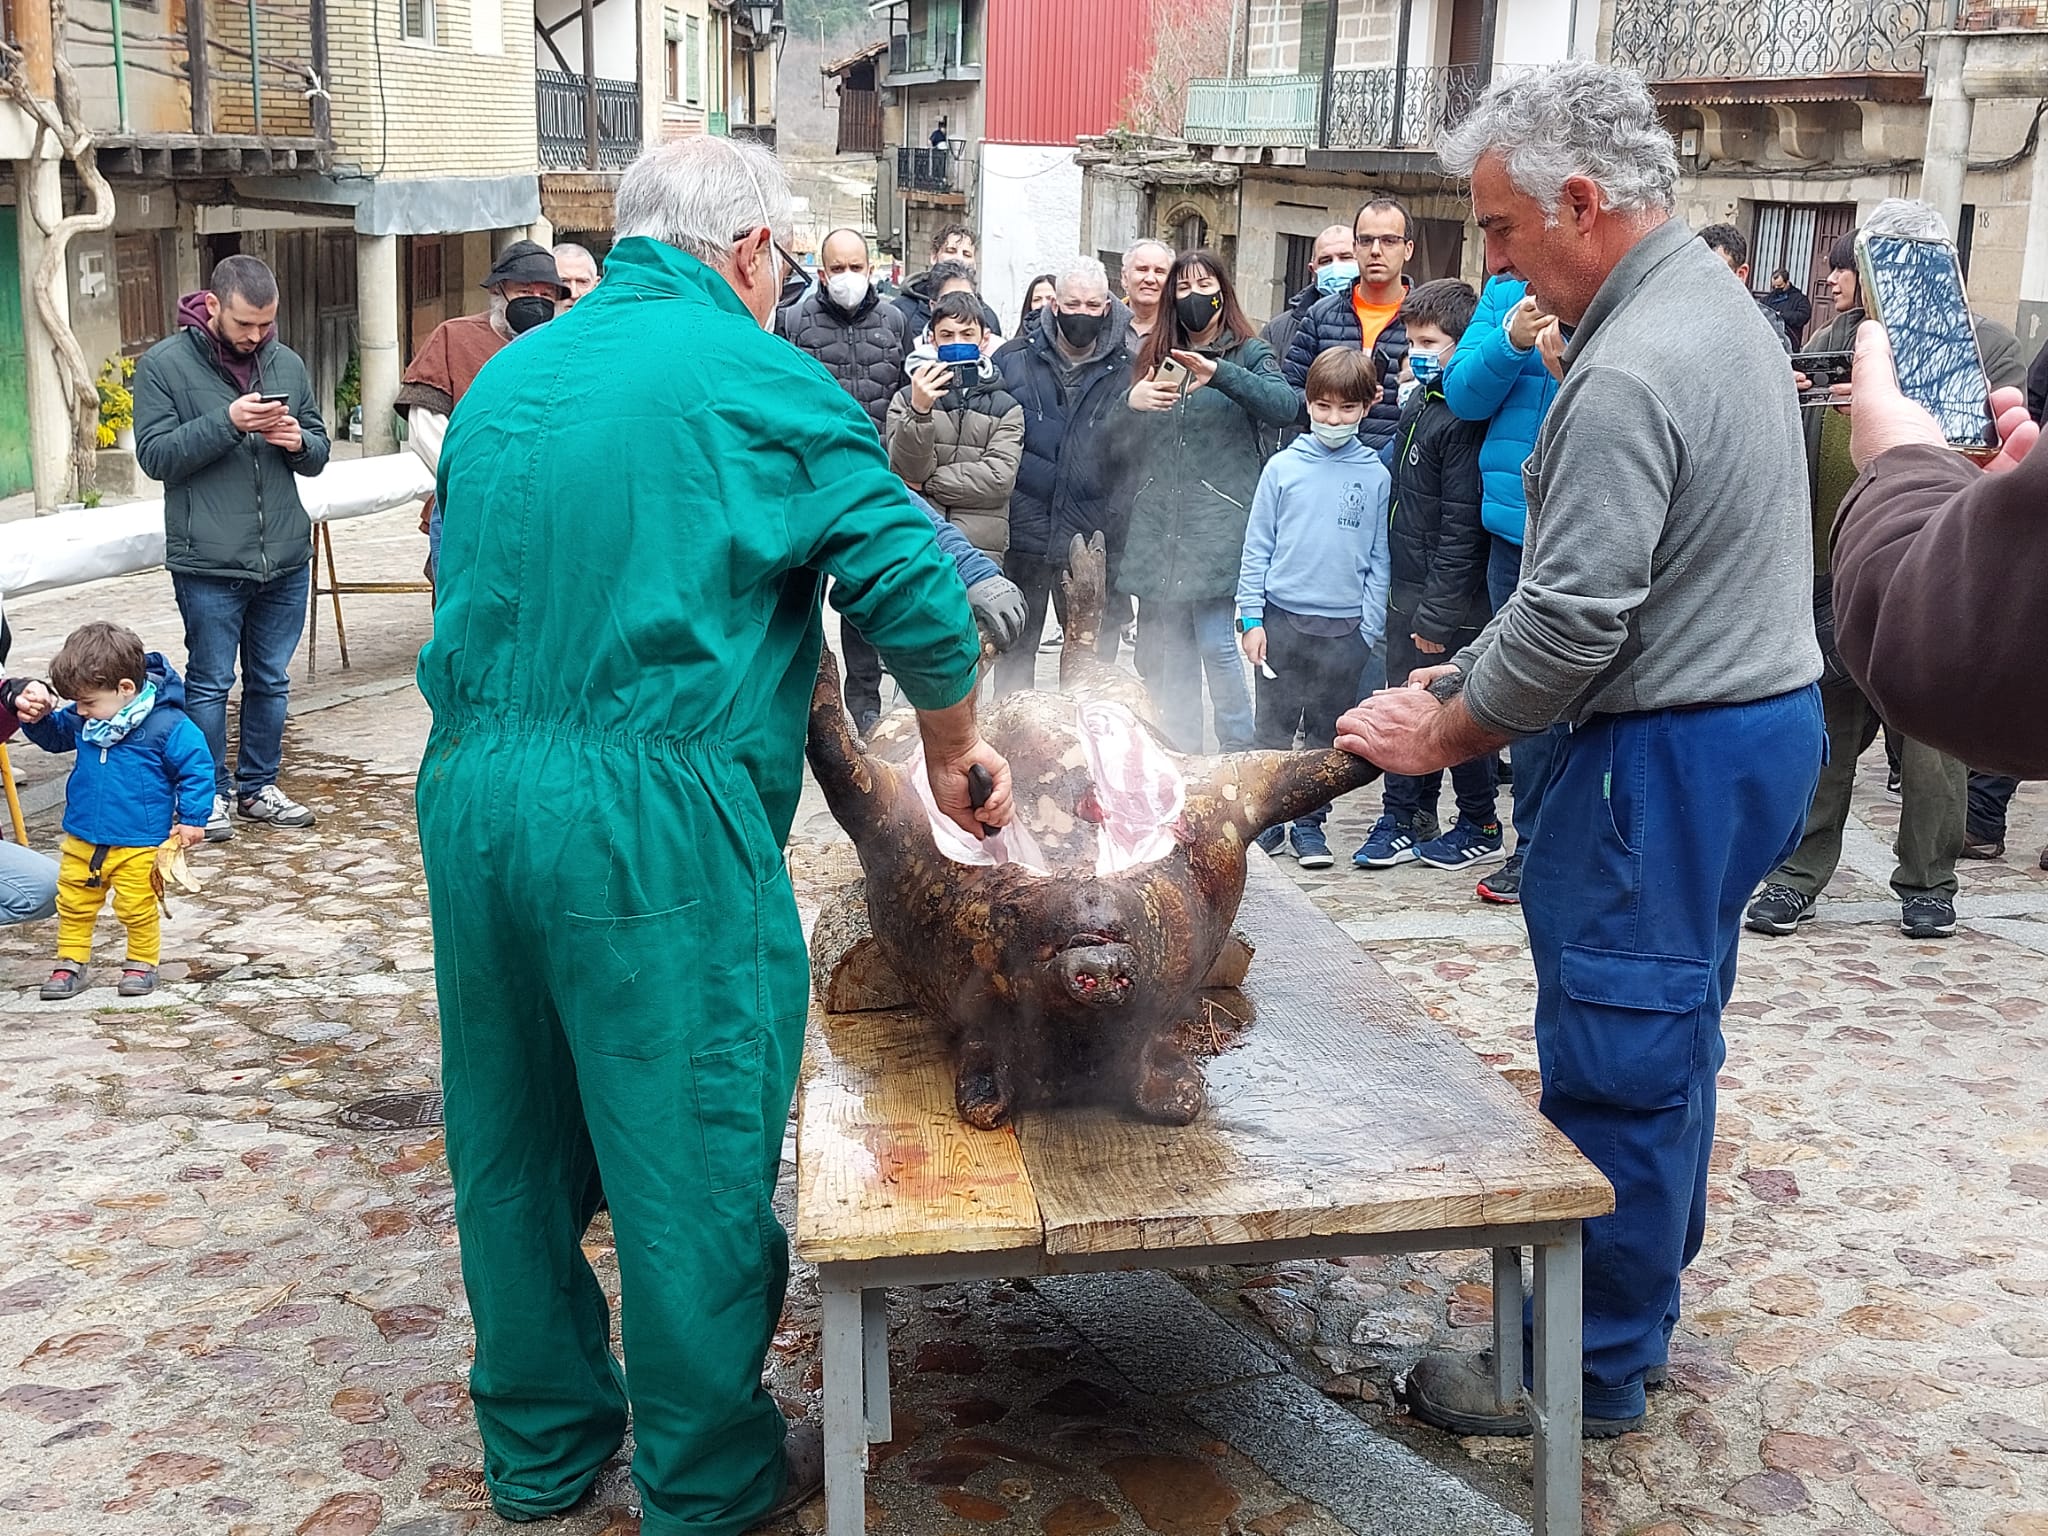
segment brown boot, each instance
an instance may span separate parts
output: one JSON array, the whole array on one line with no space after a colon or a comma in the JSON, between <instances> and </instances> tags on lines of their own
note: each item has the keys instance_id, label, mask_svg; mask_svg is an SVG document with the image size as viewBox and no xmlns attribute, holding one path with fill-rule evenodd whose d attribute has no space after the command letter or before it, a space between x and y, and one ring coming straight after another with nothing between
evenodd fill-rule
<instances>
[{"instance_id":1,"label":"brown boot","mask_svg":"<svg viewBox=\"0 0 2048 1536\"><path fill-rule=\"evenodd\" d=\"M820 1493L824 1486L824 1451L822 1427L816 1423L801 1422L788 1426L783 1449L786 1471L786 1481L783 1493L754 1529L758 1529L791 1514Z\"/></svg>"}]
</instances>

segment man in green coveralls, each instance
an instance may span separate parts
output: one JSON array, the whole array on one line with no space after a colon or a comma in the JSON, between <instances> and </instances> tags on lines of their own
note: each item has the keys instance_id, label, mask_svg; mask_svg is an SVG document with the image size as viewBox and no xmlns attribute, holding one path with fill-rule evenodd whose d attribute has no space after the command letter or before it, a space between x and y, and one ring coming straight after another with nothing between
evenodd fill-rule
<instances>
[{"instance_id":1,"label":"man in green coveralls","mask_svg":"<svg viewBox=\"0 0 2048 1536\"><path fill-rule=\"evenodd\" d=\"M437 476L445 520L434 634L417 669L434 721L417 791L435 941L449 1160L476 1351L471 1380L492 1504L508 1520L544 1519L576 1505L623 1440L630 1401L644 1536L735 1536L815 1488L822 1467L815 1434L790 1433L759 1377L784 1294L788 1250L770 1202L805 1029L809 970L782 850L798 800L807 712L821 645L820 584L830 575L838 608L879 648L919 716L936 804L964 825L1009 819L1010 771L973 722L978 641L960 579L890 469L869 419L814 361L765 330L784 279L789 190L774 156L752 144L705 136L651 150L623 178L605 283L561 317L515 340L486 365L453 416ZM579 1244L601 1196L608 1199L620 1271L624 1372L610 1352L608 1307ZM994 797L970 812L967 772L978 763L995 777Z\"/></svg>"}]
</instances>

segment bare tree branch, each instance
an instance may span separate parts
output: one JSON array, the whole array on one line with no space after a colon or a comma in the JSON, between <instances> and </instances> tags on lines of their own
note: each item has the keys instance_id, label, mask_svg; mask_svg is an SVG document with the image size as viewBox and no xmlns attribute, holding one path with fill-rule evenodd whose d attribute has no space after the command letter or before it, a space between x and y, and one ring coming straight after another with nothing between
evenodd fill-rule
<instances>
[{"instance_id":1,"label":"bare tree branch","mask_svg":"<svg viewBox=\"0 0 2048 1536\"><path fill-rule=\"evenodd\" d=\"M1190 79L1222 75L1227 64L1232 11L1232 0L1171 0L1156 7L1153 20L1153 49L1147 64L1135 72L1122 111L1123 125L1130 130L1143 135L1179 138L1183 129L1187 86Z\"/></svg>"},{"instance_id":2,"label":"bare tree branch","mask_svg":"<svg viewBox=\"0 0 2048 1536\"><path fill-rule=\"evenodd\" d=\"M19 50L0 42L0 97L13 100L38 122L34 156L40 162L46 142L53 142L75 171L86 196L86 206L67 216L61 205L49 210L32 177L25 184L23 202L46 240L35 270L31 291L72 407L72 489L81 498L95 486L99 403L96 377L71 326L63 304L69 247L74 237L111 228L116 214L113 190L97 166L93 131L84 123L78 81L65 50L67 0L51 0L55 101L44 100L29 88Z\"/></svg>"}]
</instances>

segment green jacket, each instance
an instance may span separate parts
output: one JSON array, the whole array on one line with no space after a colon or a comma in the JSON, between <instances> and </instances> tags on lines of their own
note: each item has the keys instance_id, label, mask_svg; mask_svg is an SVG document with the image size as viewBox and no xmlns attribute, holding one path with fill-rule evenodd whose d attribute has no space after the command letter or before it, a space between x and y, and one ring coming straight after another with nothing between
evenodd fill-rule
<instances>
[{"instance_id":1,"label":"green jacket","mask_svg":"<svg viewBox=\"0 0 2048 1536\"><path fill-rule=\"evenodd\" d=\"M1227 342L1215 352L1219 365L1211 383L1188 393L1168 412L1124 411L1121 424L1136 490L1117 585L1146 602L1228 601L1234 596L1251 502L1278 429L1293 422L1300 405L1269 345L1257 338Z\"/></svg>"},{"instance_id":2,"label":"green jacket","mask_svg":"<svg viewBox=\"0 0 2048 1536\"><path fill-rule=\"evenodd\" d=\"M296 571L311 559L311 525L293 476L317 476L328 462L330 445L303 361L272 335L257 352L257 393L285 393L303 436L302 450L293 455L229 423L228 408L244 391L218 366L203 328L189 326L153 345L138 362L133 387L136 460L144 473L165 486L166 567L175 573L262 582Z\"/></svg>"}]
</instances>

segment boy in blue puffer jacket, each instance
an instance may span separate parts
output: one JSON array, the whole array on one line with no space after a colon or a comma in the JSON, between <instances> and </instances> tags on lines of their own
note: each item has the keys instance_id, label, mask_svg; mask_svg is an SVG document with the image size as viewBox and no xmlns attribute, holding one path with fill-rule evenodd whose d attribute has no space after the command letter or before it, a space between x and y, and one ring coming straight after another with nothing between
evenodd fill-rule
<instances>
[{"instance_id":1,"label":"boy in blue puffer jacket","mask_svg":"<svg viewBox=\"0 0 2048 1536\"><path fill-rule=\"evenodd\" d=\"M183 681L160 653L145 653L139 637L123 626L95 621L71 633L51 664L52 687L75 702L52 713L49 692L36 684L23 691L17 707L26 735L49 752L78 752L68 783L57 896L59 956L40 994L44 1000L68 999L84 989L95 923L108 890L128 937L119 996L143 996L152 991L160 952L160 923L154 875L157 851L169 839L189 848L201 841L212 806L216 772L204 735L184 711Z\"/></svg>"},{"instance_id":2,"label":"boy in blue puffer jacket","mask_svg":"<svg viewBox=\"0 0 2048 1536\"><path fill-rule=\"evenodd\" d=\"M1525 301L1527 283L1498 276L1486 284L1467 332L1442 374L1442 395L1451 412L1462 420L1487 424L1479 458L1482 486L1481 521L1491 540L1487 577L1491 605L1496 611L1506 603L1519 581L1526 508L1520 468L1530 455L1558 387L1536 344L1547 318ZM1512 746L1514 852L1504 865L1478 882L1478 894L1485 900L1517 904L1523 858L1530 845L1555 752L1553 732L1516 741Z\"/></svg>"}]
</instances>

